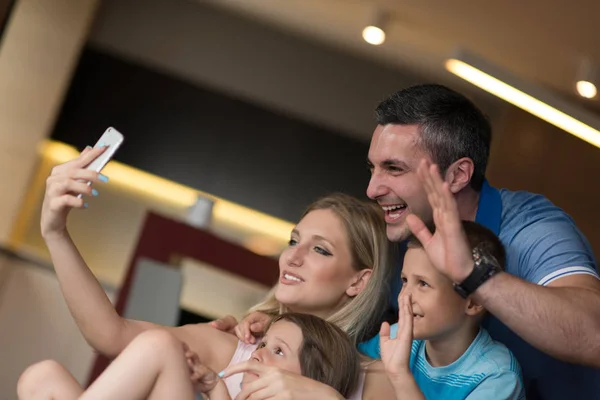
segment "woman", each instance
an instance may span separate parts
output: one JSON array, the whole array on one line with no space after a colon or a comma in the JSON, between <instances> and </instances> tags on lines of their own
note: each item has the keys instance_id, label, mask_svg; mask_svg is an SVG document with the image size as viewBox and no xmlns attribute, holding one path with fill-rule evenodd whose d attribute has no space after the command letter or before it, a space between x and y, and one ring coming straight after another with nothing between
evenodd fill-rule
<instances>
[{"instance_id":1,"label":"woman","mask_svg":"<svg viewBox=\"0 0 600 400\"><path fill-rule=\"evenodd\" d=\"M226 386L216 373L202 364L197 355L193 353L182 343L165 331L150 330L138 335L90 387L84 391L70 373L56 362L45 362L23 374L18 391L20 400L48 399L61 400L127 399L134 400L173 398L180 400L195 400L195 393L203 393L211 400L232 400ZM359 378L360 363L358 353L346 334L337 326L313 315L293 313L277 315L272 321L260 345L252 354L252 361L306 376L330 386L343 395L349 396L353 393ZM245 373L242 384L247 384L256 380L256 375Z\"/></svg>"},{"instance_id":2,"label":"woman","mask_svg":"<svg viewBox=\"0 0 600 400\"><path fill-rule=\"evenodd\" d=\"M379 208L344 195L335 195L320 200L310 206L292 233L288 248L283 251L279 259L280 279L273 291L275 303L283 310L312 314L336 323L354 341L379 322L387 300L386 284L390 272L384 222ZM100 182L107 182L107 177L84 168L103 152L103 148L85 149L78 158L54 168L48 180L41 216L41 231L50 253L67 304L84 337L93 348L111 358L117 357L137 335L146 330L163 328L190 347L209 368L220 371L226 367L238 349L237 337L217 330L206 324L197 324L178 327L162 327L148 322L123 319L115 310L98 282L85 263L69 235L66 225L68 213L73 208L86 208L85 200L77 197L79 193L89 196L99 193L92 186ZM319 398L341 398L330 387L297 375L281 374L272 369L257 374L271 373L277 382L291 382L305 393L313 392ZM367 373L363 398L369 398L388 383L382 368L380 373ZM370 366L368 370L377 370L377 366Z\"/></svg>"}]
</instances>

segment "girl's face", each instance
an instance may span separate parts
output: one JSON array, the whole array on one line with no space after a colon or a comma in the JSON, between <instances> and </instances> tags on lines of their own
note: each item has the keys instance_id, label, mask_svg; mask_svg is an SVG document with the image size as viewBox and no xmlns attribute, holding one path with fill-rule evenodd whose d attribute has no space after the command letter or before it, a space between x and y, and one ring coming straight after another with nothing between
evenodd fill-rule
<instances>
[{"instance_id":1,"label":"girl's face","mask_svg":"<svg viewBox=\"0 0 600 400\"><path fill-rule=\"evenodd\" d=\"M302 331L298 326L291 322L285 320L281 320L272 324L259 345L256 350L252 353L251 360L263 363L269 366L274 366L293 373L301 374L301 368L299 358L299 354L303 339ZM245 373L242 380L242 385L257 379L257 375L250 373Z\"/></svg>"},{"instance_id":2,"label":"girl's face","mask_svg":"<svg viewBox=\"0 0 600 400\"><path fill-rule=\"evenodd\" d=\"M346 231L343 224L333 211L326 209L310 211L296 226L291 235L289 246L282 253L279 260L280 270L280 279L275 294L277 300L293 311L311 314L326 318L345 304L350 297L348 292L361 274L352 268L352 258Z\"/></svg>"}]
</instances>

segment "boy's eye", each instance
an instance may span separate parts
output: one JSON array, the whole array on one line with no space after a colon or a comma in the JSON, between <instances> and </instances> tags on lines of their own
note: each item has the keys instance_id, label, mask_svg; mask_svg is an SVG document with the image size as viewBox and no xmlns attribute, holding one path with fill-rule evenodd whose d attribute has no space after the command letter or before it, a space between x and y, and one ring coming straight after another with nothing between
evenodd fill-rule
<instances>
[{"instance_id":1,"label":"boy's eye","mask_svg":"<svg viewBox=\"0 0 600 400\"><path fill-rule=\"evenodd\" d=\"M274 353L281 356L283 355L283 352L280 347L278 347L274 349Z\"/></svg>"},{"instance_id":2,"label":"boy's eye","mask_svg":"<svg viewBox=\"0 0 600 400\"><path fill-rule=\"evenodd\" d=\"M297 245L298 241L297 243L297 240L296 240L292 238L292 239L289 240L288 243L289 246L293 246Z\"/></svg>"},{"instance_id":3,"label":"boy's eye","mask_svg":"<svg viewBox=\"0 0 600 400\"><path fill-rule=\"evenodd\" d=\"M257 347L257 349L261 349L265 347L266 345L266 343L265 342L261 342Z\"/></svg>"},{"instance_id":4,"label":"boy's eye","mask_svg":"<svg viewBox=\"0 0 600 400\"><path fill-rule=\"evenodd\" d=\"M424 287L429 287L428 283L422 280L421 281L420 279L419 284Z\"/></svg>"},{"instance_id":5,"label":"boy's eye","mask_svg":"<svg viewBox=\"0 0 600 400\"><path fill-rule=\"evenodd\" d=\"M407 283L407 279L404 277L401 278L401 279L403 283Z\"/></svg>"}]
</instances>

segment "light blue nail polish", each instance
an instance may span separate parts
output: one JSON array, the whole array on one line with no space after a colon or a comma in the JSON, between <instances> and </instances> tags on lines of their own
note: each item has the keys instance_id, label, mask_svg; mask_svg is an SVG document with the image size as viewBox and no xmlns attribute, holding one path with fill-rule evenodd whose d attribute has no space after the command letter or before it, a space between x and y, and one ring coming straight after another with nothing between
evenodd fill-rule
<instances>
[{"instance_id":1,"label":"light blue nail polish","mask_svg":"<svg viewBox=\"0 0 600 400\"><path fill-rule=\"evenodd\" d=\"M92 195L94 196L98 196L99 193L98 192L96 189L92 189Z\"/></svg>"},{"instance_id":2,"label":"light blue nail polish","mask_svg":"<svg viewBox=\"0 0 600 400\"><path fill-rule=\"evenodd\" d=\"M110 179L106 176L102 174L99 174L99 175L98 179L102 182L108 182L109 180Z\"/></svg>"},{"instance_id":3,"label":"light blue nail polish","mask_svg":"<svg viewBox=\"0 0 600 400\"><path fill-rule=\"evenodd\" d=\"M84 208L88 208L88 203L84 203L83 206Z\"/></svg>"},{"instance_id":4,"label":"light blue nail polish","mask_svg":"<svg viewBox=\"0 0 600 400\"><path fill-rule=\"evenodd\" d=\"M88 145L84 148L87 149L92 149L92 147Z\"/></svg>"},{"instance_id":5,"label":"light blue nail polish","mask_svg":"<svg viewBox=\"0 0 600 400\"><path fill-rule=\"evenodd\" d=\"M104 143L100 143L99 142L98 147L103 147L104 145Z\"/></svg>"},{"instance_id":6,"label":"light blue nail polish","mask_svg":"<svg viewBox=\"0 0 600 400\"><path fill-rule=\"evenodd\" d=\"M222 371L218 373L218 376L221 378L223 378L224 374L225 376L225 371Z\"/></svg>"}]
</instances>

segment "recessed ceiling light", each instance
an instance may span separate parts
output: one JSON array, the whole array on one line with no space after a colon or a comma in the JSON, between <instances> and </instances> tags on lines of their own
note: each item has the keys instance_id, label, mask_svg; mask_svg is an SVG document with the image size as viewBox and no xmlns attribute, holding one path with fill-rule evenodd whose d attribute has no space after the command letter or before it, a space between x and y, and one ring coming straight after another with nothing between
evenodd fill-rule
<instances>
[{"instance_id":1,"label":"recessed ceiling light","mask_svg":"<svg viewBox=\"0 0 600 400\"><path fill-rule=\"evenodd\" d=\"M385 40L386 36L384 31L380 28L376 26L371 25L364 28L362 34L365 41L370 44L375 45L381 45Z\"/></svg>"}]
</instances>

